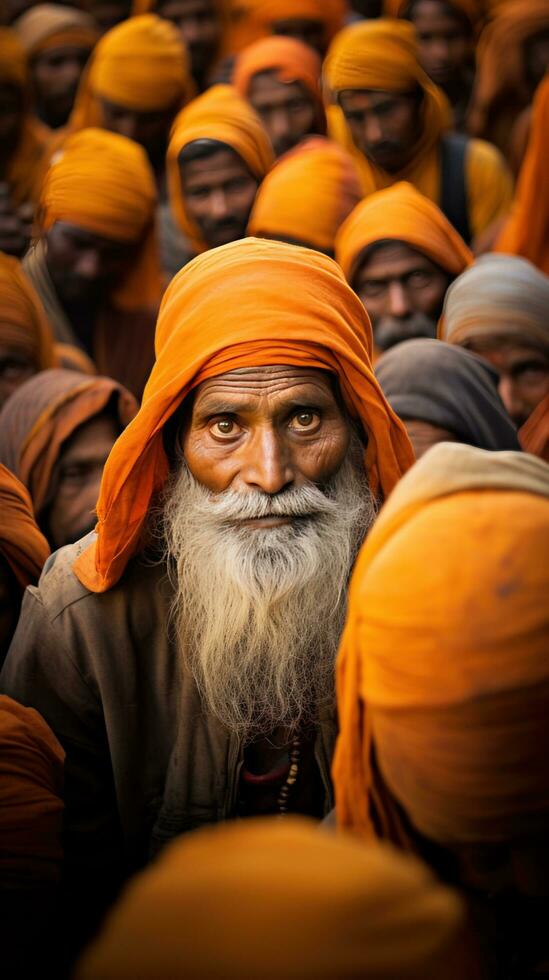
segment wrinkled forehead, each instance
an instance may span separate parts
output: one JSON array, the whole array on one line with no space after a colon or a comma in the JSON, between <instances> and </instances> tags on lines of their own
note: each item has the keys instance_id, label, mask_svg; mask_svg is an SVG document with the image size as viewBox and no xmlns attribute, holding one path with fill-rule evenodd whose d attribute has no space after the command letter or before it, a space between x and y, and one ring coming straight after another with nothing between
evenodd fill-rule
<instances>
[{"instance_id":1,"label":"wrinkled forehead","mask_svg":"<svg viewBox=\"0 0 549 980\"><path fill-rule=\"evenodd\" d=\"M329 371L318 368L278 364L237 368L198 382L185 401L193 403L198 399L216 391L232 392L236 395L243 394L255 394L259 396L267 394L281 395L308 387L341 402L341 396L337 376Z\"/></svg>"}]
</instances>

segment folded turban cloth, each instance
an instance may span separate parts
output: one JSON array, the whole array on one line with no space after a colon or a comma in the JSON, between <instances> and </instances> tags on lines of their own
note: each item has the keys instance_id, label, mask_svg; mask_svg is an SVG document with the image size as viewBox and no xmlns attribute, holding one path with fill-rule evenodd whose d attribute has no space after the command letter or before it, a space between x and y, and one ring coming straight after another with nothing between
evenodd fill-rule
<instances>
[{"instance_id":1,"label":"folded turban cloth","mask_svg":"<svg viewBox=\"0 0 549 980\"><path fill-rule=\"evenodd\" d=\"M549 278L526 260L518 257L495 254L487 254L480 258L451 284L446 295L442 317L439 326L439 338L450 343L465 345L471 341L495 338L507 338L549 353Z\"/></svg>"},{"instance_id":2,"label":"folded turban cloth","mask_svg":"<svg viewBox=\"0 0 549 980\"><path fill-rule=\"evenodd\" d=\"M411 24L404 21L380 18L357 23L344 28L337 36L330 47L324 65L325 83L337 102L340 92L347 90L375 90L401 94L412 93L419 88L423 94L420 125L417 142L410 162L399 175L388 175L367 160L356 147L340 107L336 104L329 107L329 134L347 148L354 151L357 164L360 168L364 195L395 182L396 177L410 180L417 185L426 161L438 143L442 134L450 125L451 110L445 95L430 79L420 65L415 32Z\"/></svg>"},{"instance_id":3,"label":"folded turban cloth","mask_svg":"<svg viewBox=\"0 0 549 980\"><path fill-rule=\"evenodd\" d=\"M92 49L100 35L97 26L90 15L80 10L60 4L45 3L36 5L27 10L14 22L13 27L30 59L44 51L65 45L70 45Z\"/></svg>"},{"instance_id":4,"label":"folded turban cloth","mask_svg":"<svg viewBox=\"0 0 549 980\"><path fill-rule=\"evenodd\" d=\"M275 70L277 79L285 83L299 82L306 89L313 99L316 107L316 124L318 133L326 133L326 118L320 84L321 61L317 53L308 46L297 40L289 37L271 36L260 40L251 45L240 54L236 62L233 80L234 87L244 98L248 98L252 80L259 73Z\"/></svg>"},{"instance_id":5,"label":"folded turban cloth","mask_svg":"<svg viewBox=\"0 0 549 980\"><path fill-rule=\"evenodd\" d=\"M547 175L547 161L549 157L549 76L538 87L534 103L530 134L525 157L520 172L511 213L509 218L495 245L495 251L519 255L529 260L548 276L549 274L549 183Z\"/></svg>"},{"instance_id":6,"label":"folded turban cloth","mask_svg":"<svg viewBox=\"0 0 549 980\"><path fill-rule=\"evenodd\" d=\"M244 162L254 177L261 181L274 161L272 146L260 119L247 102L230 85L216 85L197 98L179 114L173 124L167 156L168 187L173 214L182 231L190 240L196 252L204 251L207 247L196 225L187 214L178 160L179 155L184 148L196 140L213 140L224 144L235 152Z\"/></svg>"},{"instance_id":7,"label":"folded turban cloth","mask_svg":"<svg viewBox=\"0 0 549 980\"><path fill-rule=\"evenodd\" d=\"M8 162L4 177L8 184L11 200L14 205L19 205L28 201L35 201L39 190L39 184L42 171L42 163L46 147L45 128L32 117L28 89L28 74L26 53L15 31L8 28L0 27L0 84L9 84L15 86L22 94L24 102L23 116L18 141Z\"/></svg>"},{"instance_id":8,"label":"folded turban cloth","mask_svg":"<svg viewBox=\"0 0 549 980\"><path fill-rule=\"evenodd\" d=\"M481 28L485 19L484 0L445 0L445 4L468 21L472 29L476 34ZM384 16L404 17L408 16L414 0L384 0Z\"/></svg>"},{"instance_id":9,"label":"folded turban cloth","mask_svg":"<svg viewBox=\"0 0 549 980\"><path fill-rule=\"evenodd\" d=\"M337 980L363 977L435 980L470 976L451 965L457 955L465 914L457 894L435 881L428 870L414 858L399 853L386 844L368 844L346 836L328 834L311 821L293 817L283 821L266 818L226 824L187 835L169 847L154 866L134 880L110 916L102 933L85 955L76 974L77 980L119 980L142 975L160 980L237 980L260 977L264 980Z\"/></svg>"},{"instance_id":10,"label":"folded turban cloth","mask_svg":"<svg viewBox=\"0 0 549 980\"><path fill-rule=\"evenodd\" d=\"M248 228L249 234L302 243L333 254L336 234L341 224L361 197L360 181L352 158L342 147L322 137L311 137L283 156L265 178L258 192L250 217Z\"/></svg>"},{"instance_id":11,"label":"folded turban cloth","mask_svg":"<svg viewBox=\"0 0 549 980\"><path fill-rule=\"evenodd\" d=\"M323 25L325 47L343 26L346 13L346 3L342 0L230 0L231 16L233 24L233 38L230 47L233 51L241 51L263 35L272 33L274 26L280 21L305 20L317 21Z\"/></svg>"},{"instance_id":12,"label":"folded turban cloth","mask_svg":"<svg viewBox=\"0 0 549 980\"><path fill-rule=\"evenodd\" d=\"M36 584L44 564L50 553L48 542L38 528L34 516L31 499L27 489L4 465L0 464L0 556L6 560L22 590L31 584Z\"/></svg>"},{"instance_id":13,"label":"folded turban cloth","mask_svg":"<svg viewBox=\"0 0 549 980\"><path fill-rule=\"evenodd\" d=\"M112 293L112 304L126 310L138 310L158 306L163 288L155 232L156 189L153 173L144 150L136 143L120 135L99 129L87 129L69 136L53 160L45 177L41 194L38 217L43 234L57 221L72 223L94 234L120 242L140 244L129 271Z\"/></svg>"},{"instance_id":14,"label":"folded turban cloth","mask_svg":"<svg viewBox=\"0 0 549 980\"><path fill-rule=\"evenodd\" d=\"M38 520L51 501L56 475L56 466L64 444L79 427L113 406L121 428L125 427L137 411L137 403L131 394L111 378L86 376L81 373L54 368L36 375L17 389L9 399L0 413L0 461L10 469L29 490Z\"/></svg>"},{"instance_id":15,"label":"folded turban cloth","mask_svg":"<svg viewBox=\"0 0 549 980\"><path fill-rule=\"evenodd\" d=\"M381 513L358 558L350 589L349 612L338 661L337 679L340 732L334 765L338 822L366 835L372 831L398 839L395 816L386 789L398 800L412 824L425 837L445 844L506 841L549 830L549 665L546 652L549 638L549 466L531 455L489 452L447 442L428 451L398 486Z\"/></svg>"},{"instance_id":16,"label":"folded turban cloth","mask_svg":"<svg viewBox=\"0 0 549 980\"><path fill-rule=\"evenodd\" d=\"M366 250L378 242L389 240L402 242L426 255L434 263L452 276L457 276L473 262L473 255L461 237L437 206L407 182L401 182L370 195L355 208L341 227L336 238L336 258L342 268L347 279L351 284Z\"/></svg>"},{"instance_id":17,"label":"folded turban cloth","mask_svg":"<svg viewBox=\"0 0 549 980\"><path fill-rule=\"evenodd\" d=\"M32 360L38 371L53 367L56 362L52 332L37 294L22 270L19 261L0 252L0 344L11 350L20 351Z\"/></svg>"},{"instance_id":18,"label":"folded turban cloth","mask_svg":"<svg viewBox=\"0 0 549 980\"><path fill-rule=\"evenodd\" d=\"M23 888L43 885L48 882L56 882L60 876L62 856L63 779L64 753L59 743L39 713L31 708L24 707L6 696L0 695L0 838L2 842L0 853L0 882L3 887Z\"/></svg>"},{"instance_id":19,"label":"folded turban cloth","mask_svg":"<svg viewBox=\"0 0 549 980\"><path fill-rule=\"evenodd\" d=\"M145 14L122 22L107 32L98 43L82 76L73 111L68 124L69 131L75 131L83 128L102 125L102 113L99 100L103 99L129 109L145 113L180 108L192 97L193 85L189 72L188 56L180 33L173 24L152 14Z\"/></svg>"},{"instance_id":20,"label":"folded turban cloth","mask_svg":"<svg viewBox=\"0 0 549 980\"><path fill-rule=\"evenodd\" d=\"M106 591L120 579L130 558L140 547L140 535L153 495L162 488L170 470L163 443L162 428L191 390L207 378L245 367L279 364L324 369L337 376L348 411L360 420L369 439L364 462L372 490L386 496L414 458L404 427L387 404L371 368L372 329L363 306L347 284L335 262L315 251L281 243L246 239L210 251L192 261L171 281L161 306L156 333L156 358L138 415L115 444L105 468L98 507L98 539L75 564L75 572L86 587L97 592Z\"/></svg>"},{"instance_id":21,"label":"folded turban cloth","mask_svg":"<svg viewBox=\"0 0 549 980\"><path fill-rule=\"evenodd\" d=\"M543 459L549 463L549 393L537 406L526 422L519 431L519 437L522 447L526 452L531 453Z\"/></svg>"},{"instance_id":22,"label":"folded turban cloth","mask_svg":"<svg viewBox=\"0 0 549 980\"><path fill-rule=\"evenodd\" d=\"M521 450L516 430L498 394L497 388L499 375L489 364L465 349L432 339L416 338L397 345L382 356L376 366L376 375L389 402L399 417L404 420L419 420L450 431L462 442L486 450Z\"/></svg>"}]
</instances>

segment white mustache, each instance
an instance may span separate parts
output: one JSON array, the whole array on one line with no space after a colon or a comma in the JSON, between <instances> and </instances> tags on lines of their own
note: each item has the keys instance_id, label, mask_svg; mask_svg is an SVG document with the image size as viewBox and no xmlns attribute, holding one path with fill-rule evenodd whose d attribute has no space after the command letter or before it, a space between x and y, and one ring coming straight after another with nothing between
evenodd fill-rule
<instances>
[{"instance_id":1,"label":"white mustache","mask_svg":"<svg viewBox=\"0 0 549 980\"><path fill-rule=\"evenodd\" d=\"M200 509L207 518L221 525L235 522L272 517L283 517L296 518L312 516L329 515L335 513L338 505L335 499L330 496L329 490L325 492L313 484L308 484L302 487L289 489L275 495L266 494L259 491L240 492L236 491L227 491L210 497L204 507ZM202 515L197 512L197 518Z\"/></svg>"}]
</instances>

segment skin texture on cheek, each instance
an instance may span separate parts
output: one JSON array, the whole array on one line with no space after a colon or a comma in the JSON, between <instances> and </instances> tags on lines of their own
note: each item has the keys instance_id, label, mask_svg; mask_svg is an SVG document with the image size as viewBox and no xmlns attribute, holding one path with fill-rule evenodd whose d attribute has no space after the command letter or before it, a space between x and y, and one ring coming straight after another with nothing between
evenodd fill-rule
<instances>
[{"instance_id":1,"label":"skin texture on cheek","mask_svg":"<svg viewBox=\"0 0 549 980\"><path fill-rule=\"evenodd\" d=\"M321 485L331 479L343 463L350 441L350 425L338 403L328 374L320 370L273 366L235 371L204 382L196 391L190 415L180 435L181 448L192 475L203 485L216 494L228 489L241 491L252 490L275 494L293 486L302 486L309 482Z\"/></svg>"}]
</instances>

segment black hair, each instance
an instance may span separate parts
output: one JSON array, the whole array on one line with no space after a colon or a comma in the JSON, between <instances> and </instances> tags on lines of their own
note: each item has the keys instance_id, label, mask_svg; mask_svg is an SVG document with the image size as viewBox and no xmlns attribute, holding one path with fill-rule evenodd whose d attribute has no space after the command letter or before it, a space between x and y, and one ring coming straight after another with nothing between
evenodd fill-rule
<instances>
[{"instance_id":1,"label":"black hair","mask_svg":"<svg viewBox=\"0 0 549 980\"><path fill-rule=\"evenodd\" d=\"M183 164L205 159L210 157L222 150L227 150L234 152L231 147L221 141L205 138L194 140L182 148L179 154L178 159L179 164Z\"/></svg>"}]
</instances>

